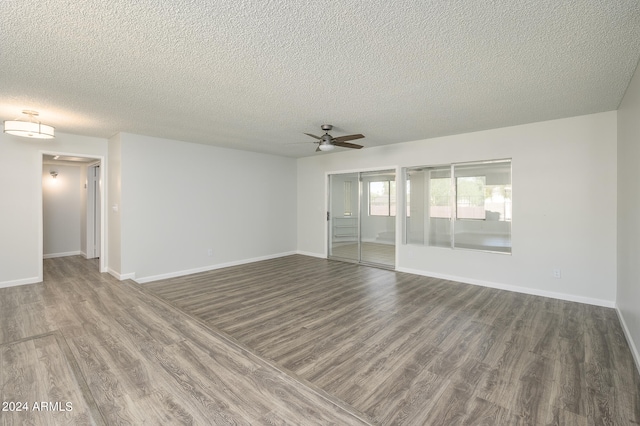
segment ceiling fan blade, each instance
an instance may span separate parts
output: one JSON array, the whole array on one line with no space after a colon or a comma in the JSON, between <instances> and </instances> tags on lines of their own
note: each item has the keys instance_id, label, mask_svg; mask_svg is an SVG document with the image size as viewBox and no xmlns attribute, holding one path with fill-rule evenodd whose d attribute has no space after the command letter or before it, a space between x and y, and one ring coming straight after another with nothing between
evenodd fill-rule
<instances>
[{"instance_id":1,"label":"ceiling fan blade","mask_svg":"<svg viewBox=\"0 0 640 426\"><path fill-rule=\"evenodd\" d=\"M354 144L346 142L333 142L333 145L341 147L357 149L360 149L364 147L362 145Z\"/></svg>"},{"instance_id":2,"label":"ceiling fan blade","mask_svg":"<svg viewBox=\"0 0 640 426\"><path fill-rule=\"evenodd\" d=\"M305 134L316 139L320 140L321 138L321 137L311 134L307 133L303 133Z\"/></svg>"},{"instance_id":3,"label":"ceiling fan blade","mask_svg":"<svg viewBox=\"0 0 640 426\"><path fill-rule=\"evenodd\" d=\"M315 151L316 152L322 151L321 150L319 144L317 148Z\"/></svg>"},{"instance_id":4,"label":"ceiling fan blade","mask_svg":"<svg viewBox=\"0 0 640 426\"><path fill-rule=\"evenodd\" d=\"M333 142L344 142L357 139L364 138L365 136L361 134L355 134L351 135L341 136L334 138L333 137Z\"/></svg>"}]
</instances>

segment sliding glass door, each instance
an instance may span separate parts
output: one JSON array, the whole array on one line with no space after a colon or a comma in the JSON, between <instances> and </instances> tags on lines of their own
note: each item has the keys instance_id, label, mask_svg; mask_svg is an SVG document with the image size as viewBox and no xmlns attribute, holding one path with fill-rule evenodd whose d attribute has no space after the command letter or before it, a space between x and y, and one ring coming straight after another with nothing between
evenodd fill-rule
<instances>
[{"instance_id":1,"label":"sliding glass door","mask_svg":"<svg viewBox=\"0 0 640 426\"><path fill-rule=\"evenodd\" d=\"M334 259L386 267L395 267L396 188L395 169L371 172L335 174L329 176L328 240L329 244L329 257Z\"/></svg>"},{"instance_id":2,"label":"sliding glass door","mask_svg":"<svg viewBox=\"0 0 640 426\"><path fill-rule=\"evenodd\" d=\"M329 224L329 257L358 262L360 258L360 234L359 225L360 207L358 202L359 198L359 173L350 173L348 174L329 175L329 185L330 191L328 216Z\"/></svg>"},{"instance_id":3,"label":"sliding glass door","mask_svg":"<svg viewBox=\"0 0 640 426\"><path fill-rule=\"evenodd\" d=\"M360 223L361 261L367 263L380 264L388 266L395 266L396 191L395 170L383 171L361 173L360 177L362 192L360 199L361 209Z\"/></svg>"}]
</instances>

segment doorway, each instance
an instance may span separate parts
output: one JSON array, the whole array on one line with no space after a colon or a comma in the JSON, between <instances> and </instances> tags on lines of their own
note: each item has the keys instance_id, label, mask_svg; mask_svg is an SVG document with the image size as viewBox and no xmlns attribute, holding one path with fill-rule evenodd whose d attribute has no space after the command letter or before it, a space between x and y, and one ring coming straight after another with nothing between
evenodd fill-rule
<instances>
[{"instance_id":1,"label":"doorway","mask_svg":"<svg viewBox=\"0 0 640 426\"><path fill-rule=\"evenodd\" d=\"M104 177L103 158L56 152L42 152L42 167L43 179L41 188L42 216L40 232L41 250L42 258L81 255L88 259L93 259L100 272L106 272L105 246L104 199L106 195L103 187ZM39 279L42 280L42 267Z\"/></svg>"},{"instance_id":2,"label":"doorway","mask_svg":"<svg viewBox=\"0 0 640 426\"><path fill-rule=\"evenodd\" d=\"M395 268L396 214L396 170L391 169L378 171L329 174L328 239L328 258L389 268Z\"/></svg>"}]
</instances>

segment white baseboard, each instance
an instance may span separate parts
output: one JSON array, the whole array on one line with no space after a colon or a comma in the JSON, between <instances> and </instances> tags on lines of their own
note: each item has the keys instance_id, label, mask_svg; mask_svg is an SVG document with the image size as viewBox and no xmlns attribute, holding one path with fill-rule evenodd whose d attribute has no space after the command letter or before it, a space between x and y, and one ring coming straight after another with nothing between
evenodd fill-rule
<instances>
[{"instance_id":1,"label":"white baseboard","mask_svg":"<svg viewBox=\"0 0 640 426\"><path fill-rule=\"evenodd\" d=\"M42 280L37 277L31 277L33 278L28 278L16 280L1 282L0 283L0 288L5 288L23 285L32 284L38 283L42 281Z\"/></svg>"},{"instance_id":2,"label":"white baseboard","mask_svg":"<svg viewBox=\"0 0 640 426\"><path fill-rule=\"evenodd\" d=\"M313 257L326 259L327 258L326 254L320 253L307 252L298 250L298 251L295 252L295 254L303 255Z\"/></svg>"},{"instance_id":3,"label":"white baseboard","mask_svg":"<svg viewBox=\"0 0 640 426\"><path fill-rule=\"evenodd\" d=\"M122 274L108 267L106 272L113 276L117 279L121 281L129 279L134 279L135 281L135 273L132 273Z\"/></svg>"},{"instance_id":4,"label":"white baseboard","mask_svg":"<svg viewBox=\"0 0 640 426\"><path fill-rule=\"evenodd\" d=\"M43 257L44 259L55 258L73 256L77 255L81 255L83 253L80 251L75 251L71 252L66 252L56 253L44 254Z\"/></svg>"},{"instance_id":5,"label":"white baseboard","mask_svg":"<svg viewBox=\"0 0 640 426\"><path fill-rule=\"evenodd\" d=\"M173 272L151 276L138 278L131 278L139 284L143 284L163 279L173 278L187 275L219 269L227 267L236 266L255 262L277 258L296 254L296 252L286 252L272 255L263 256L249 259L245 259L219 264L206 266L192 269Z\"/></svg>"},{"instance_id":6,"label":"white baseboard","mask_svg":"<svg viewBox=\"0 0 640 426\"><path fill-rule=\"evenodd\" d=\"M628 328L625 320L623 315L616 303L615 309L617 313L625 335L628 344L630 348L639 374L640 374L640 353L638 347L634 341L632 336Z\"/></svg>"},{"instance_id":7,"label":"white baseboard","mask_svg":"<svg viewBox=\"0 0 640 426\"><path fill-rule=\"evenodd\" d=\"M403 272L412 274L442 279L469 284L521 293L581 303L611 308L615 308L615 302L607 300L591 298L562 293L545 291L537 289L529 288L473 279L465 277L434 273L426 271L408 268L397 267L395 270L399 272ZM297 251L297 254L326 259L326 255L324 254L300 251Z\"/></svg>"},{"instance_id":8,"label":"white baseboard","mask_svg":"<svg viewBox=\"0 0 640 426\"><path fill-rule=\"evenodd\" d=\"M454 276L407 268L397 268L397 272L404 272L408 273L453 281L503 290L557 299L599 306L611 308L615 308L615 302L613 301L591 298L563 293L553 292L530 288L491 282L487 281L471 279L466 277Z\"/></svg>"}]
</instances>

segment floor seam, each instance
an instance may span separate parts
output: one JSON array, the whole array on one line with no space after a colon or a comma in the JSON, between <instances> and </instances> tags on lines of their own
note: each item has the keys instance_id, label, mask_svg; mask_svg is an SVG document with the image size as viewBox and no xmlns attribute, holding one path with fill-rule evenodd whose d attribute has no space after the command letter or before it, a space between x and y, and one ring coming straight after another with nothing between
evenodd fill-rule
<instances>
[{"instance_id":1,"label":"floor seam","mask_svg":"<svg viewBox=\"0 0 640 426\"><path fill-rule=\"evenodd\" d=\"M348 412L359 420L370 425L376 425L368 416L346 402L327 392L321 388L275 362L261 355L252 349L223 331L207 323L201 319L157 295L131 279L123 282L148 296L169 307L178 311L209 331L215 334L229 344L247 353L295 381L306 387L322 398L336 406Z\"/></svg>"}]
</instances>

